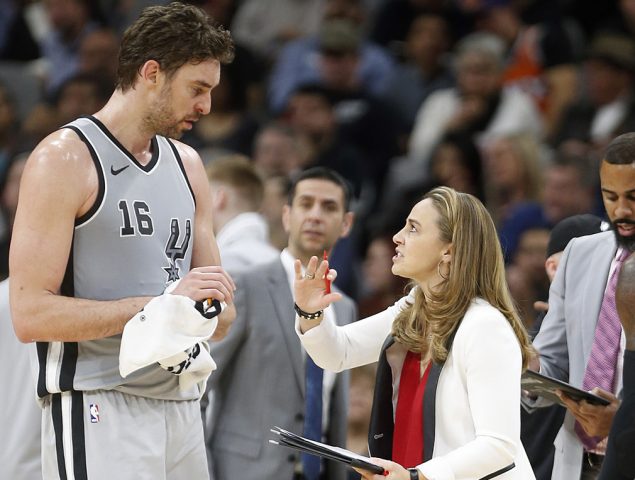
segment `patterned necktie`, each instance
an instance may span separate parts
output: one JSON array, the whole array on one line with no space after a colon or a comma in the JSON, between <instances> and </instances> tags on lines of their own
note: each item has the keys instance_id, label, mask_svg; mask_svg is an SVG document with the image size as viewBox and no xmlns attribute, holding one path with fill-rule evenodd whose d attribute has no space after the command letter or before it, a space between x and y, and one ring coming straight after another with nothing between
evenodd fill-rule
<instances>
[{"instance_id":1,"label":"patterned necktie","mask_svg":"<svg viewBox=\"0 0 635 480\"><path fill-rule=\"evenodd\" d=\"M315 364L313 360L307 354L306 358L305 387L305 419L303 436L309 439L318 441L322 441L322 410L323 370ZM306 480L317 480L320 474L321 462L320 457L303 453L302 457L303 473Z\"/></svg>"},{"instance_id":2,"label":"patterned necktie","mask_svg":"<svg viewBox=\"0 0 635 480\"><path fill-rule=\"evenodd\" d=\"M583 389L587 391L597 387L612 393L615 377L615 373L621 338L621 326L617 312L615 301L615 295L618 276L623 262L630 254L630 250L624 249L616 260L616 264L606 289L597 322L592 348L583 381ZM601 439L597 437L592 437L586 434L580 424L576 421L575 430L587 451L592 451Z\"/></svg>"}]
</instances>

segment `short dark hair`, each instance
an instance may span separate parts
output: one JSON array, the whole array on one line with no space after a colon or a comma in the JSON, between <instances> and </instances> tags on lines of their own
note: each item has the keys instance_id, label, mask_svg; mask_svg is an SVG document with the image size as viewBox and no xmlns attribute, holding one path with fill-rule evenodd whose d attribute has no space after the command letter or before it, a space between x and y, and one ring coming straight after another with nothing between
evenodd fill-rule
<instances>
[{"instance_id":1,"label":"short dark hair","mask_svg":"<svg viewBox=\"0 0 635 480\"><path fill-rule=\"evenodd\" d=\"M221 27L214 24L209 16L201 8L177 2L162 6L153 6L145 8L138 19L126 30L123 36L120 50L117 77L117 87L125 91L133 86L140 69L147 60L156 60L169 77L186 63L198 63L210 59L215 59L224 64L232 62L234 54L234 45L229 32Z\"/></svg>"},{"instance_id":2,"label":"short dark hair","mask_svg":"<svg viewBox=\"0 0 635 480\"><path fill-rule=\"evenodd\" d=\"M625 165L630 164L635 162L635 132L629 132L621 135L615 138L608 146L605 153L604 158L605 161L610 164Z\"/></svg>"},{"instance_id":3,"label":"short dark hair","mask_svg":"<svg viewBox=\"0 0 635 480\"><path fill-rule=\"evenodd\" d=\"M349 212L352 195L352 190L348 181L338 173L335 171L326 167L318 166L307 169L301 172L292 178L292 182L289 190L287 202L289 206L291 205L295 196L297 186L300 181L311 179L316 179L329 181L335 184L341 188L343 192L344 202L344 210Z\"/></svg>"}]
</instances>

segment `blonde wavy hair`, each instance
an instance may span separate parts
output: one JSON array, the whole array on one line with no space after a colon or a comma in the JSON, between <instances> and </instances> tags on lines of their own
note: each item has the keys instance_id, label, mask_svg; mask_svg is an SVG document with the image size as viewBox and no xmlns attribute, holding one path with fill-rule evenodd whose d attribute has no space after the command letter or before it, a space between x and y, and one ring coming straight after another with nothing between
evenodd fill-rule
<instances>
[{"instance_id":1,"label":"blonde wavy hair","mask_svg":"<svg viewBox=\"0 0 635 480\"><path fill-rule=\"evenodd\" d=\"M403 310L394 321L392 333L396 340L412 351L427 354L437 363L443 363L448 357L450 338L458 327L472 301L477 297L483 298L502 313L507 318L520 344L524 369L533 352L527 333L517 313L506 282L503 257L495 227L491 217L481 202L472 195L458 192L448 187L438 187L425 194L424 199L430 199L439 216L438 225L442 242L452 243L452 260L449 266L449 273L435 291L424 294L420 288L416 289L414 303Z\"/></svg>"}]
</instances>

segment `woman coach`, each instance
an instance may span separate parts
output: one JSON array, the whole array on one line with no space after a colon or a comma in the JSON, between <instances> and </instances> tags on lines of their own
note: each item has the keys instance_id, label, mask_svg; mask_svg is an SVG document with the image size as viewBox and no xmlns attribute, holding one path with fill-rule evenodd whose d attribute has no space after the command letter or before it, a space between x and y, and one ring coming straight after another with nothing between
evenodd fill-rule
<instances>
[{"instance_id":1,"label":"woman coach","mask_svg":"<svg viewBox=\"0 0 635 480\"><path fill-rule=\"evenodd\" d=\"M535 478L520 441L520 375L531 353L531 346L513 305L505 282L503 258L493 222L482 204L473 196L442 187L431 191L413 207L404 227L393 237L396 247L392 270L394 274L413 280L415 285L408 295L383 312L341 328L322 318L321 311L332 302L339 299L339 293L326 293L324 279L328 267L327 262L312 258L304 275L296 261L295 297L299 320L296 327L303 346L319 366L338 372L379 360L368 446L375 462L389 472L387 477L361 471L364 479L475 479L526 480ZM327 278L334 279L337 273L330 271Z\"/></svg>"}]
</instances>

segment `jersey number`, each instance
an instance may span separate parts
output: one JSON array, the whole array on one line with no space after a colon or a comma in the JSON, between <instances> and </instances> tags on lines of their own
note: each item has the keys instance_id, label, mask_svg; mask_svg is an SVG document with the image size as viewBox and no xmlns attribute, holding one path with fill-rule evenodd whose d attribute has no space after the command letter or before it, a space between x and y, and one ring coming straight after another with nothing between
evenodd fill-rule
<instances>
[{"instance_id":1,"label":"jersey number","mask_svg":"<svg viewBox=\"0 0 635 480\"><path fill-rule=\"evenodd\" d=\"M138 231L140 235L148 236L153 234L153 225L148 205L142 201L134 201L132 205ZM135 227L132 225L130 211L127 200L121 200L118 205L119 210L121 211L123 224L120 230L121 236L131 236L135 235Z\"/></svg>"}]
</instances>

